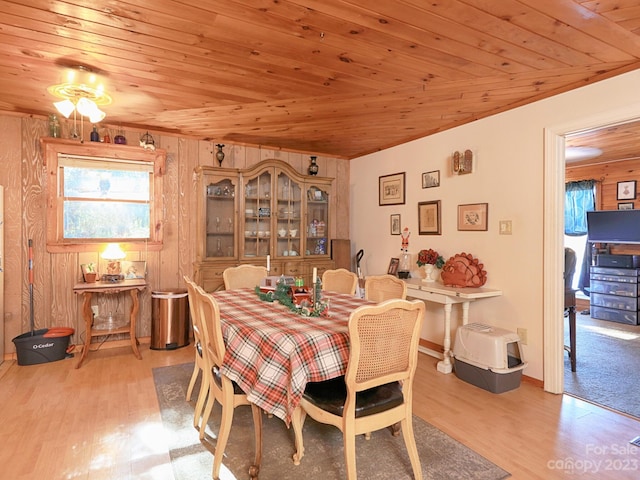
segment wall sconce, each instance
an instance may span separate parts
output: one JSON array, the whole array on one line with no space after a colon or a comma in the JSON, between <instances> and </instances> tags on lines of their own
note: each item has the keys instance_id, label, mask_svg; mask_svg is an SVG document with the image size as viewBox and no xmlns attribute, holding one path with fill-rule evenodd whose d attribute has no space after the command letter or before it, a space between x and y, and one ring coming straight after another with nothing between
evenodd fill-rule
<instances>
[{"instance_id":1,"label":"wall sconce","mask_svg":"<svg viewBox=\"0 0 640 480\"><path fill-rule=\"evenodd\" d=\"M117 282L122 280L125 278L122 274L120 261L127 257L126 255L121 249L118 243L114 244L109 244L105 250L100 256L107 261L107 273L102 275L102 280L109 282Z\"/></svg>"},{"instance_id":2,"label":"wall sconce","mask_svg":"<svg viewBox=\"0 0 640 480\"><path fill-rule=\"evenodd\" d=\"M473 173L474 169L473 152L468 149L463 152L455 151L452 156L452 170L453 174L461 175L466 174Z\"/></svg>"}]
</instances>

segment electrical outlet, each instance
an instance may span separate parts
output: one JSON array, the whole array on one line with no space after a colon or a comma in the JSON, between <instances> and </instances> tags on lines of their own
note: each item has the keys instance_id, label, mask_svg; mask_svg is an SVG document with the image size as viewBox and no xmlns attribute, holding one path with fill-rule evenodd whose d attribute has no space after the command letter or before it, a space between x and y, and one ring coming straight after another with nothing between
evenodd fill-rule
<instances>
[{"instance_id":1,"label":"electrical outlet","mask_svg":"<svg viewBox=\"0 0 640 480\"><path fill-rule=\"evenodd\" d=\"M517 328L517 333L520 339L520 341L523 345L527 345L527 329L523 328Z\"/></svg>"}]
</instances>

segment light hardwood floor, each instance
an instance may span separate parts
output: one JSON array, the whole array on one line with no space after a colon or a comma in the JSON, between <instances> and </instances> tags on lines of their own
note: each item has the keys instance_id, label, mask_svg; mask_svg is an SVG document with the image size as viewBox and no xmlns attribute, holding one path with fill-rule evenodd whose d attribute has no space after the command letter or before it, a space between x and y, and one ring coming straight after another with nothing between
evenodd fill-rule
<instances>
[{"instance_id":1,"label":"light hardwood floor","mask_svg":"<svg viewBox=\"0 0 640 480\"><path fill-rule=\"evenodd\" d=\"M136 360L128 347L90 352L81 369L74 369L77 358L33 366L18 366L12 361L0 365L0 477L14 480L29 479L173 479L151 373L153 367L193 361L193 346L171 351L153 351L142 345L143 360ZM436 359L420 353L415 389L415 413L511 473L514 479L560 479L565 478L640 479L640 449L629 444L629 440L640 434L640 422L570 397L544 393L539 386L523 381L518 389L500 394L493 394L461 381L453 375L442 375L435 370Z\"/></svg>"}]
</instances>

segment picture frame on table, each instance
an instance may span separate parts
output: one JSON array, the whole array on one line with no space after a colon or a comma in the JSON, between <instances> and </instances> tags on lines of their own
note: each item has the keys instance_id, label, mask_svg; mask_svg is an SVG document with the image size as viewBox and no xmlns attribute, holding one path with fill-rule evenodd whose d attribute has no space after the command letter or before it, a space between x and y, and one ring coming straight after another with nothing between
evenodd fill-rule
<instances>
[{"instance_id":1,"label":"picture frame on table","mask_svg":"<svg viewBox=\"0 0 640 480\"><path fill-rule=\"evenodd\" d=\"M435 201L430 201L418 203L418 235L441 235L441 203L440 199Z\"/></svg>"},{"instance_id":2,"label":"picture frame on table","mask_svg":"<svg viewBox=\"0 0 640 480\"><path fill-rule=\"evenodd\" d=\"M460 231L488 231L488 203L477 203L475 204L464 204L458 205L458 210L457 229Z\"/></svg>"},{"instance_id":3,"label":"picture frame on table","mask_svg":"<svg viewBox=\"0 0 640 480\"><path fill-rule=\"evenodd\" d=\"M146 261L121 261L121 270L123 274L125 279L142 279L146 278Z\"/></svg>"},{"instance_id":4,"label":"picture frame on table","mask_svg":"<svg viewBox=\"0 0 640 480\"><path fill-rule=\"evenodd\" d=\"M636 197L636 180L628 181L617 182L617 200L634 200Z\"/></svg>"},{"instance_id":5,"label":"picture frame on table","mask_svg":"<svg viewBox=\"0 0 640 480\"><path fill-rule=\"evenodd\" d=\"M426 172L422 174L422 187L423 189L427 188L440 187L440 170L436 170L434 171Z\"/></svg>"},{"instance_id":6,"label":"picture frame on table","mask_svg":"<svg viewBox=\"0 0 640 480\"><path fill-rule=\"evenodd\" d=\"M391 214L390 217L390 231L391 235L400 235L401 233L401 220L400 222L401 217L400 214Z\"/></svg>"},{"instance_id":7,"label":"picture frame on table","mask_svg":"<svg viewBox=\"0 0 640 480\"><path fill-rule=\"evenodd\" d=\"M633 210L634 208L634 202L626 202L622 203L618 203L617 207L619 211L620 210Z\"/></svg>"},{"instance_id":8,"label":"picture frame on table","mask_svg":"<svg viewBox=\"0 0 640 480\"><path fill-rule=\"evenodd\" d=\"M399 258L391 258L390 261L387 274L392 275L397 275L397 273L399 265Z\"/></svg>"},{"instance_id":9,"label":"picture frame on table","mask_svg":"<svg viewBox=\"0 0 640 480\"><path fill-rule=\"evenodd\" d=\"M405 204L405 172L393 174L379 177L379 206L388 205L398 205Z\"/></svg>"}]
</instances>

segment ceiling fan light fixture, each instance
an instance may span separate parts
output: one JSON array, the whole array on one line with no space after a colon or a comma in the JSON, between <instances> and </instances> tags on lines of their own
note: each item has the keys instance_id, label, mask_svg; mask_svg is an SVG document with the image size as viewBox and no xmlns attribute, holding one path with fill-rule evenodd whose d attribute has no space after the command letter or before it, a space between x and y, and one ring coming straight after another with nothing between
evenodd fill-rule
<instances>
[{"instance_id":1,"label":"ceiling fan light fixture","mask_svg":"<svg viewBox=\"0 0 640 480\"><path fill-rule=\"evenodd\" d=\"M54 105L59 112L67 118L73 113L74 109L82 115L88 117L92 123L97 123L105 118L106 114L98 107L113 103L110 95L106 93L104 85L99 75L93 72L88 67L78 66L69 69L65 72L63 82L55 85L51 85L48 89L49 93L64 100L54 103Z\"/></svg>"},{"instance_id":2,"label":"ceiling fan light fixture","mask_svg":"<svg viewBox=\"0 0 640 480\"><path fill-rule=\"evenodd\" d=\"M598 157L603 153L601 149L594 147L590 147L579 146L575 147L567 147L565 150L565 160L568 162L576 161L587 160Z\"/></svg>"}]
</instances>

